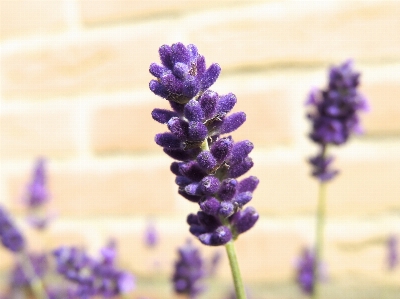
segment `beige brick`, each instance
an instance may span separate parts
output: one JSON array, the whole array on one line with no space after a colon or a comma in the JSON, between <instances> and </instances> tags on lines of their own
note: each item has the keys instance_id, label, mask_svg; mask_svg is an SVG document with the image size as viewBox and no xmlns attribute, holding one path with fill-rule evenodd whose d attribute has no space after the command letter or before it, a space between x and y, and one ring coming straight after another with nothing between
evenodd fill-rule
<instances>
[{"instance_id":1,"label":"beige brick","mask_svg":"<svg viewBox=\"0 0 400 299\"><path fill-rule=\"evenodd\" d=\"M371 146L361 143L349 145L347 152L343 147L331 151L337 156L337 160L333 163L333 167L341 171L338 177L327 186L327 212L329 216L347 216L351 215L365 216L374 215L396 211L399 207L400 188L398 182L398 171L400 167L400 159L396 151L382 145ZM281 215L306 214L313 213L316 207L318 183L310 177L310 166L305 162L306 156L298 157L282 154L271 155L259 153L252 155L255 162L253 170L248 172L260 178L260 184L254 195L252 203L261 213ZM393 145L393 149L399 148Z\"/></svg>"},{"instance_id":2,"label":"beige brick","mask_svg":"<svg viewBox=\"0 0 400 299\"><path fill-rule=\"evenodd\" d=\"M2 159L19 159L24 158L33 159L39 156L45 156L49 158L63 158L72 156L77 154L78 146L75 137L77 128L75 125L73 110L61 105L61 106L48 108L43 106L33 107L30 106L23 109L5 111L0 116L0 154Z\"/></svg>"},{"instance_id":3,"label":"beige brick","mask_svg":"<svg viewBox=\"0 0 400 299\"><path fill-rule=\"evenodd\" d=\"M33 33L47 33L59 31L66 28L66 21L61 0L48 1L38 0L33 1L25 0L5 0L1 2L0 25L0 39L10 38Z\"/></svg>"},{"instance_id":4,"label":"beige brick","mask_svg":"<svg viewBox=\"0 0 400 299\"><path fill-rule=\"evenodd\" d=\"M138 104L134 95L130 103L125 103L102 106L95 111L91 131L92 140L91 145L96 153L142 151L154 151L162 154L162 148L154 143L154 138L155 134L168 131L167 126L160 124L152 119L151 111L155 108L171 109L167 101L154 95L149 90L148 93Z\"/></svg>"},{"instance_id":5,"label":"beige brick","mask_svg":"<svg viewBox=\"0 0 400 299\"><path fill-rule=\"evenodd\" d=\"M142 24L135 26L125 26L108 29L91 30L73 35L53 37L43 40L35 47L18 48L18 51L2 51L2 62L1 69L3 77L2 92L4 98L43 99L55 96L66 97L79 95L117 91L139 87L146 89L151 78L148 69L151 62L158 61L158 47L168 41L174 29L172 22L166 21L155 21L150 24Z\"/></svg>"},{"instance_id":6,"label":"beige brick","mask_svg":"<svg viewBox=\"0 0 400 299\"><path fill-rule=\"evenodd\" d=\"M128 20L132 18L138 18L158 16L168 16L179 13L206 10L212 9L218 7L237 5L241 2L247 4L251 1L191 1L181 0L147 1L141 0L133 2L126 0L109 1L107 0L98 1L90 0L80 0L79 3L82 17L85 24L90 25L111 21L119 21Z\"/></svg>"},{"instance_id":7,"label":"beige brick","mask_svg":"<svg viewBox=\"0 0 400 299\"><path fill-rule=\"evenodd\" d=\"M246 113L246 122L236 131L231 134L236 141L247 139L251 140L255 145L258 148L280 144L288 144L294 141L294 131L291 118L293 109L292 110L293 94L287 88L287 75L292 78L297 76L291 73L285 72L277 72L274 76L266 73L260 73L256 75L251 75L245 74L223 77L210 89L217 91L221 95L231 92L235 94L237 98L237 103L232 112L242 111Z\"/></svg>"},{"instance_id":8,"label":"beige brick","mask_svg":"<svg viewBox=\"0 0 400 299\"><path fill-rule=\"evenodd\" d=\"M173 214L175 208L176 187L174 183L174 178L169 169L170 160L165 157L160 157L147 158L139 157L132 160L122 158L114 160L101 162L92 164L88 161L77 162L73 164L55 165L48 169L49 188L53 198L53 204L62 217L75 217L80 219L87 217L125 216L160 214ZM18 198L21 188L27 183L23 179L25 174L18 173L7 176L8 189L10 198Z\"/></svg>"},{"instance_id":9,"label":"beige brick","mask_svg":"<svg viewBox=\"0 0 400 299\"><path fill-rule=\"evenodd\" d=\"M197 45L201 53L213 61L220 63L223 68L231 68L250 67L259 68L264 65L286 65L326 63L330 63L352 57L358 60L365 60L378 61L384 59L395 59L399 57L400 37L398 33L400 26L400 4L394 1L361 1L353 2L333 1L325 2L315 1L309 2L294 1L264 4L243 9L220 10L188 17L187 21L190 25L188 31L187 40Z\"/></svg>"},{"instance_id":10,"label":"beige brick","mask_svg":"<svg viewBox=\"0 0 400 299\"><path fill-rule=\"evenodd\" d=\"M366 115L364 123L365 130L367 135L375 135L377 136L399 134L400 130L400 125L398 120L400 117L400 106L397 102L400 94L400 77L396 82L389 79L385 82L366 83L362 89L362 91L369 100L371 107L371 111Z\"/></svg>"}]
</instances>

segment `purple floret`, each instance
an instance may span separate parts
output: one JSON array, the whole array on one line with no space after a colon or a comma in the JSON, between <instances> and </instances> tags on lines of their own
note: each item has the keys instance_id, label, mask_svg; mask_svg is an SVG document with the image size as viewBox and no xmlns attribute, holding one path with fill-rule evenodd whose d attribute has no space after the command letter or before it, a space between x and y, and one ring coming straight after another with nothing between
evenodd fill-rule
<instances>
[{"instance_id":1,"label":"purple floret","mask_svg":"<svg viewBox=\"0 0 400 299\"><path fill-rule=\"evenodd\" d=\"M45 164L46 166L46 161L43 157L36 160L31 180L27 186L23 199L25 204L28 209L28 221L30 225L36 229L44 229L47 225L52 217L48 213L45 209L45 204L49 201L50 197L49 191L47 185L47 178Z\"/></svg>"},{"instance_id":2,"label":"purple floret","mask_svg":"<svg viewBox=\"0 0 400 299\"><path fill-rule=\"evenodd\" d=\"M135 288L135 279L130 273L117 269L115 262L116 256L115 243L111 242L101 250L101 257L97 259L90 257L84 250L73 247L62 247L54 251L53 254L56 260L56 264L57 272L69 281L74 283L76 288L73 294L79 298L90 298L93 296L102 296L106 298L111 298L129 292Z\"/></svg>"},{"instance_id":3,"label":"purple floret","mask_svg":"<svg viewBox=\"0 0 400 299\"><path fill-rule=\"evenodd\" d=\"M181 43L177 43L170 46L164 45L160 48L159 52L162 65L154 63L150 65L149 72L158 79L150 81L150 88L155 94L164 98L170 101L176 102L180 104L185 104L194 97L208 89L217 79L221 70L218 64L213 64L206 70L204 57L199 54L196 47L192 45L185 46Z\"/></svg>"},{"instance_id":4,"label":"purple floret","mask_svg":"<svg viewBox=\"0 0 400 299\"><path fill-rule=\"evenodd\" d=\"M341 145L347 142L352 133L361 133L362 130L359 118L359 112L368 110L368 103L365 97L358 92L360 73L353 71L353 61L349 60L344 63L336 67L330 68L328 88L321 90L315 89L311 91L306 105L310 106L310 110L307 115L312 124L312 129L309 135L310 139L320 146L320 154L314 157L309 160L313 168L312 175L323 182L331 180L336 176L338 172L334 170L329 170L328 167L333 158L328 158L324 156L328 145Z\"/></svg>"},{"instance_id":5,"label":"purple floret","mask_svg":"<svg viewBox=\"0 0 400 299\"><path fill-rule=\"evenodd\" d=\"M313 294L314 288L314 269L315 257L314 253L310 250L306 248L303 251L301 256L298 261L297 266L297 275L296 280L298 284L303 292L310 295Z\"/></svg>"},{"instance_id":6,"label":"purple floret","mask_svg":"<svg viewBox=\"0 0 400 299\"><path fill-rule=\"evenodd\" d=\"M0 205L0 236L1 242L5 248L15 253L20 252L25 248L25 240L23 236L12 221L7 211Z\"/></svg>"},{"instance_id":7,"label":"purple floret","mask_svg":"<svg viewBox=\"0 0 400 299\"><path fill-rule=\"evenodd\" d=\"M188 240L185 245L178 249L179 258L175 263L175 269L172 278L174 289L177 294L185 294L191 298L195 298L202 293L205 289L202 283L202 279L207 275L204 268L204 261L200 254L199 250L191 244L190 240Z\"/></svg>"}]
</instances>

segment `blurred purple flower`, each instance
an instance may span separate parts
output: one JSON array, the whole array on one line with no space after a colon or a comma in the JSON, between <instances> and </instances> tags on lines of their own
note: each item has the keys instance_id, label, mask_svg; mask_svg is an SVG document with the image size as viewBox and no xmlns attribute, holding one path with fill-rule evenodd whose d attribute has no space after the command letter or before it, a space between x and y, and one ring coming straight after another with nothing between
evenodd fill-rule
<instances>
[{"instance_id":1,"label":"blurred purple flower","mask_svg":"<svg viewBox=\"0 0 400 299\"><path fill-rule=\"evenodd\" d=\"M154 223L150 222L149 222L146 227L144 234L144 242L146 246L150 248L154 248L158 244L159 240L159 236L155 226Z\"/></svg>"},{"instance_id":2,"label":"blurred purple flower","mask_svg":"<svg viewBox=\"0 0 400 299\"><path fill-rule=\"evenodd\" d=\"M329 165L332 161L334 157L325 157L326 153L326 147L329 145L340 145L346 143L352 133L358 134L362 132L359 116L359 112L369 110L369 106L365 97L358 92L359 81L360 73L353 71L353 61L351 59L336 67L330 68L328 88L321 90L314 89L310 93L306 104L311 107L310 112L306 115L312 124L312 129L309 138L320 146L320 150L318 154L310 159L309 161L313 169L312 175L322 181L328 181L332 179L337 175L338 171L329 169Z\"/></svg>"},{"instance_id":3,"label":"blurred purple flower","mask_svg":"<svg viewBox=\"0 0 400 299\"><path fill-rule=\"evenodd\" d=\"M309 249L305 248L303 251L301 256L298 261L296 266L297 274L296 280L298 284L304 293L311 295L314 289L314 282L313 271L314 267L315 259L314 253Z\"/></svg>"},{"instance_id":4,"label":"blurred purple flower","mask_svg":"<svg viewBox=\"0 0 400 299\"><path fill-rule=\"evenodd\" d=\"M179 257L175 264L174 274L173 275L172 280L175 292L179 294L185 294L189 296L189 298L195 298L205 290L204 286L202 284L202 280L206 274L204 268L204 262L199 250L192 244L190 240L187 240L186 244L178 249Z\"/></svg>"},{"instance_id":5,"label":"blurred purple flower","mask_svg":"<svg viewBox=\"0 0 400 299\"><path fill-rule=\"evenodd\" d=\"M154 120L167 125L169 132L162 133L155 135L155 142L163 148L165 153L177 161L172 163L171 170L176 176L176 183L178 187L178 193L190 201L198 203L202 211L196 214L190 214L187 221L190 226L190 232L197 237L203 244L213 246L223 245L249 229L255 224L259 216L252 207L241 211L242 207L252 199L252 194L259 182L256 177L249 177L241 181L236 179L248 172L253 165L252 159L248 156L254 146L250 141L246 140L235 143L231 136L220 136L237 130L245 121L247 116L242 112L238 112L228 115L235 105L237 101L235 94L219 95L215 92L208 89L217 79L220 72L219 64L213 64L206 70L204 57L199 54L197 48L193 45L184 46L181 42L171 46L165 45L161 47L159 51L162 65L152 63L149 72L158 79L150 81L150 88L155 94L167 99L170 103L172 111L155 108L151 114Z\"/></svg>"},{"instance_id":6,"label":"blurred purple flower","mask_svg":"<svg viewBox=\"0 0 400 299\"><path fill-rule=\"evenodd\" d=\"M388 266L389 270L391 270L395 269L399 262L398 251L398 238L395 236L393 235L388 238L387 243L388 254L387 257Z\"/></svg>"},{"instance_id":7,"label":"blurred purple flower","mask_svg":"<svg viewBox=\"0 0 400 299\"><path fill-rule=\"evenodd\" d=\"M47 214L47 212L44 207L49 200L50 196L47 185L47 178L45 166L46 162L44 158L37 159L33 172L31 180L27 186L25 194L23 200L26 205L28 209L28 221L31 226L39 230L43 229L47 226L51 216Z\"/></svg>"},{"instance_id":8,"label":"blurred purple flower","mask_svg":"<svg viewBox=\"0 0 400 299\"><path fill-rule=\"evenodd\" d=\"M23 250L25 246L25 240L23 236L12 221L8 213L5 208L0 205L0 238L3 245L5 247L9 250L15 253L19 252Z\"/></svg>"},{"instance_id":9,"label":"blurred purple flower","mask_svg":"<svg viewBox=\"0 0 400 299\"><path fill-rule=\"evenodd\" d=\"M218 267L220 264L222 258L222 254L221 251L217 250L219 251L215 251L211 258L209 262L208 276L212 276L215 275L216 272Z\"/></svg>"},{"instance_id":10,"label":"blurred purple flower","mask_svg":"<svg viewBox=\"0 0 400 299\"><path fill-rule=\"evenodd\" d=\"M298 259L296 263L296 281L304 293L309 295L313 294L315 282L313 272L314 265L316 261L315 260L315 255L314 251L308 248L303 248L301 255ZM317 276L319 281L326 280L328 276L327 271L325 264L320 262L317 266Z\"/></svg>"},{"instance_id":11,"label":"blurred purple flower","mask_svg":"<svg viewBox=\"0 0 400 299\"><path fill-rule=\"evenodd\" d=\"M118 270L115 264L115 259L116 255L115 248L115 243L112 242L101 250L101 259L95 259L87 255L84 250L73 247L62 247L52 252L56 259L56 265L58 273L68 280L76 284L76 289L74 295L80 298L89 298L92 296L101 296L108 298L129 292L135 288L135 280L133 276L127 272Z\"/></svg>"},{"instance_id":12,"label":"blurred purple flower","mask_svg":"<svg viewBox=\"0 0 400 299\"><path fill-rule=\"evenodd\" d=\"M36 277L42 279L49 270L49 263L47 258L45 254L37 254L33 253L29 255L29 259L34 271ZM29 279L24 272L22 265L18 262L14 267L11 273L10 278L10 285L12 289L27 287L30 283Z\"/></svg>"}]
</instances>

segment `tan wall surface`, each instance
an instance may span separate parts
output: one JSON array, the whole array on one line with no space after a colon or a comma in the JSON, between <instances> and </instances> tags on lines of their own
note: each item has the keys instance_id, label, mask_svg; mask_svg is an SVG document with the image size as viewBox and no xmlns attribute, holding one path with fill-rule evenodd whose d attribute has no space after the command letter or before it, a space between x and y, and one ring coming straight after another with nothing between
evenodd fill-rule
<instances>
[{"instance_id":1,"label":"tan wall surface","mask_svg":"<svg viewBox=\"0 0 400 299\"><path fill-rule=\"evenodd\" d=\"M168 103L147 90L151 77L147 69L151 62L158 62L158 46L179 42L196 44L208 63L218 62L222 68L221 76L212 89L220 93L234 92L239 101L234 111L246 111L248 121L233 135L236 140L249 139L256 145L252 155L255 165L250 172L261 180L252 202L262 216L255 228L238 239L237 247L244 278L250 282L279 282L292 280L294 262L302 247L312 244L317 190L317 184L310 176L306 158L316 152L316 147L306 138L309 126L305 118L304 101L311 87L325 87L328 67L350 58L354 58L356 69L362 73L361 88L370 101L371 110L362 120L367 134L331 151L337 156L336 165L342 173L328 188L328 216L326 230L326 258L332 278L343 279L349 276L384 287L400 285L400 269L388 275L384 269L386 237L400 233L400 1L272 1L242 1L68 0L51 1L2 0L0 30L1 63L0 116L0 200L22 221L23 211L19 199L29 177L35 159L40 156L48 158L49 186L57 219L42 239L29 234L32 248L39 248L44 245L83 244L93 251L103 245L109 236L115 236L120 245L122 262L140 276L152 275L151 259L157 257L161 274L169 274L176 255L175 250L189 235L185 219L187 214L196 211L197 206L179 197L169 166L171 161L153 141L154 135L168 129L152 120L150 113L153 108L168 108ZM161 233L161 244L153 253L146 250L142 241L146 221L151 216ZM217 276L223 280L231 278L225 259ZM0 250L0 270L10 265L10 256ZM214 251L209 248L202 248L208 255Z\"/></svg>"}]
</instances>

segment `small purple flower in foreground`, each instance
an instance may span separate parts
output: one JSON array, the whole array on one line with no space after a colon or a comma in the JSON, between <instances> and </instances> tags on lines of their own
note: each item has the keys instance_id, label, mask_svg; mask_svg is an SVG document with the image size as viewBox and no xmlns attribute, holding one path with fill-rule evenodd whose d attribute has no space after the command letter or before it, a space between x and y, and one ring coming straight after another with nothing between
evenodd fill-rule
<instances>
[{"instance_id":1,"label":"small purple flower in foreground","mask_svg":"<svg viewBox=\"0 0 400 299\"><path fill-rule=\"evenodd\" d=\"M74 295L80 298L89 298L92 296L102 296L108 298L130 292L135 286L135 281L133 276L126 272L117 269L115 265L116 252L115 251L115 244L112 243L101 250L101 258L98 260L89 256L81 249L70 247L62 247L52 252L56 259L57 271L68 280L76 284L76 289Z\"/></svg>"},{"instance_id":2,"label":"small purple flower in foreground","mask_svg":"<svg viewBox=\"0 0 400 299\"><path fill-rule=\"evenodd\" d=\"M296 267L297 269L296 280L303 292L307 294L312 294L314 289L314 282L313 271L315 260L314 254L311 250L307 248L303 250L302 254L297 263Z\"/></svg>"},{"instance_id":3,"label":"small purple flower in foreground","mask_svg":"<svg viewBox=\"0 0 400 299\"><path fill-rule=\"evenodd\" d=\"M35 272L35 276L40 279L47 273L49 269L48 270L49 265L48 260L45 254L29 254L30 262ZM23 270L21 263L17 263L11 273L10 280L10 285L12 289L16 289L26 287L30 284L30 282Z\"/></svg>"},{"instance_id":4,"label":"small purple flower in foreground","mask_svg":"<svg viewBox=\"0 0 400 299\"><path fill-rule=\"evenodd\" d=\"M395 269L399 262L398 251L398 240L396 236L393 235L388 238L387 243L388 255L387 257L389 271Z\"/></svg>"},{"instance_id":5,"label":"small purple flower in foreground","mask_svg":"<svg viewBox=\"0 0 400 299\"><path fill-rule=\"evenodd\" d=\"M208 89L217 79L220 72L219 64L212 64L207 70L204 57L199 54L197 48L193 45L184 46L181 42L171 46L165 45L160 48L159 52L162 65L151 64L150 71L157 79L150 82L150 88L153 92L169 101L172 110L155 109L151 112L154 120L167 125L169 132L162 133L155 135L155 142L162 147L165 153L177 161L171 164L171 172L177 176L175 181L178 186L178 193L190 201L197 203L201 210L196 214L190 214L187 219L191 233L197 237L203 244L213 246L223 245L249 229L255 224L259 216L255 209L251 207L241 210L250 201L259 181L256 177L252 176L239 181L238 178L246 173L253 165L252 159L248 156L254 146L250 141L246 140L235 143L231 136L220 136L232 132L239 128L246 120L246 115L242 112L238 112L228 115L237 102L235 94L220 95Z\"/></svg>"},{"instance_id":6,"label":"small purple flower in foreground","mask_svg":"<svg viewBox=\"0 0 400 299\"><path fill-rule=\"evenodd\" d=\"M308 248L304 248L299 258L296 263L296 281L304 293L309 295L313 294L315 282L313 274L313 269L315 262L315 252ZM317 271L318 277L317 275L319 281L325 280L328 278L327 269L325 264L320 262L317 266L318 267Z\"/></svg>"},{"instance_id":7,"label":"small purple flower in foreground","mask_svg":"<svg viewBox=\"0 0 400 299\"><path fill-rule=\"evenodd\" d=\"M204 263L203 259L200 254L199 250L188 240L185 245L178 249L179 257L175 264L175 268L174 273L172 279L175 292L179 294L186 294L191 298L195 298L204 291L204 287L201 283L201 281L206 275L204 268Z\"/></svg>"},{"instance_id":8,"label":"small purple flower in foreground","mask_svg":"<svg viewBox=\"0 0 400 299\"><path fill-rule=\"evenodd\" d=\"M306 104L313 107L307 116L312 123L312 130L309 136L311 140L320 145L320 152L309 160L313 168L312 175L317 178L322 182L332 180L338 173L338 171L329 169L329 165L333 161L333 157L326 157L326 147L329 145L340 145L346 143L352 133L361 133L362 131L358 114L361 111L367 111L369 107L366 98L357 91L359 81L360 73L353 71L353 64L350 59L341 65L330 69L328 87L323 90L313 89L310 94Z\"/></svg>"},{"instance_id":9,"label":"small purple flower in foreground","mask_svg":"<svg viewBox=\"0 0 400 299\"><path fill-rule=\"evenodd\" d=\"M11 251L16 253L22 251L25 246L25 240L23 236L14 224L6 210L0 205L0 238L3 245L5 247Z\"/></svg>"},{"instance_id":10,"label":"small purple flower in foreground","mask_svg":"<svg viewBox=\"0 0 400 299\"><path fill-rule=\"evenodd\" d=\"M24 197L24 201L29 210L28 221L34 228L39 229L44 229L47 225L50 218L44 210L44 205L48 202L50 197L47 186L47 179L45 166L46 160L40 157L36 162L32 176L32 178L26 189L26 193Z\"/></svg>"}]
</instances>

